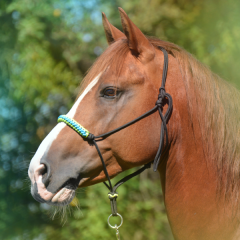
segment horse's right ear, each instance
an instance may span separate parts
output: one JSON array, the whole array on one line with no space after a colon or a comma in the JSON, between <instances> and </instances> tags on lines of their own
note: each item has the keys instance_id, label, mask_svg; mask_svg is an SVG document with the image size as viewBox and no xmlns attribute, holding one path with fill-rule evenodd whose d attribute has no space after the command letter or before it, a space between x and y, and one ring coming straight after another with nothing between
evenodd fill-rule
<instances>
[{"instance_id":1,"label":"horse's right ear","mask_svg":"<svg viewBox=\"0 0 240 240\"><path fill-rule=\"evenodd\" d=\"M107 41L109 45L118 39L123 38L127 39L126 38L125 34L119 30L111 24L110 23L107 18L105 14L105 13L102 12L102 20L105 33L107 40Z\"/></svg>"},{"instance_id":2,"label":"horse's right ear","mask_svg":"<svg viewBox=\"0 0 240 240\"><path fill-rule=\"evenodd\" d=\"M152 60L155 56L155 50L153 46L136 25L130 20L128 16L122 8L118 8L120 13L123 29L124 32L128 40L128 45L133 55L137 56L141 62L148 62Z\"/></svg>"}]
</instances>

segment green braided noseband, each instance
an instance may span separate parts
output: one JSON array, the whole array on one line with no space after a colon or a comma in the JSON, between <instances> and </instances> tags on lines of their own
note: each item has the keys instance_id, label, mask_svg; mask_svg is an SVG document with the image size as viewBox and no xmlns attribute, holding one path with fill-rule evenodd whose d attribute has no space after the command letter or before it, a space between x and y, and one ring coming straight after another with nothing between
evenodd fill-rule
<instances>
[{"instance_id":1,"label":"green braided noseband","mask_svg":"<svg viewBox=\"0 0 240 240\"><path fill-rule=\"evenodd\" d=\"M81 136L84 138L87 138L89 135L89 131L83 127L77 122L73 119L70 118L65 115L60 115L58 118L58 122L63 122L65 123L74 130Z\"/></svg>"}]
</instances>

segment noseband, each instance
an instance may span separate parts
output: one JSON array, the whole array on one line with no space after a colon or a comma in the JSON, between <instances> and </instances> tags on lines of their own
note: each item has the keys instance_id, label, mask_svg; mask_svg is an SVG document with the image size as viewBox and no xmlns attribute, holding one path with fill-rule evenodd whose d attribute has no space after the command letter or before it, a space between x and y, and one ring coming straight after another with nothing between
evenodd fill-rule
<instances>
[{"instance_id":1,"label":"noseband","mask_svg":"<svg viewBox=\"0 0 240 240\"><path fill-rule=\"evenodd\" d=\"M160 162L160 160L164 144L164 136L166 136L166 145L168 145L168 140L167 123L170 118L171 113L172 109L172 98L170 94L166 93L165 86L168 68L168 54L166 50L159 46L157 47L163 52L164 56L164 62L162 78L162 83L159 92L158 99L155 105L152 109L135 119L113 130L103 134L95 136L82 126L76 121L64 115L59 116L58 122L63 122L65 123L74 130L82 137L95 145L97 151L101 160L103 167L103 169L108 181L108 185L105 181L104 183L109 190L110 191L108 195L111 203L112 216L120 216L117 212L117 208L116 199L118 195L116 191L118 187L130 179L144 171L146 169L151 167L151 162L145 165L141 168L135 172L125 177L118 182L113 186L112 185L106 166L101 153L97 144L97 141L103 140L113 134L125 128L158 111L162 121L160 133L160 141L157 153L153 162L153 170L156 171ZM166 113L163 115L162 111L165 104L169 105L168 106Z\"/></svg>"}]
</instances>

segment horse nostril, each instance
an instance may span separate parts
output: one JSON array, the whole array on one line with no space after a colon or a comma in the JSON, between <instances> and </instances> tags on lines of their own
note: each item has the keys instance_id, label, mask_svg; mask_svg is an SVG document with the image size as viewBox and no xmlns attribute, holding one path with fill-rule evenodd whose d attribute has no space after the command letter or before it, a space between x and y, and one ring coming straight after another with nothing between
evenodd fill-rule
<instances>
[{"instance_id":1,"label":"horse nostril","mask_svg":"<svg viewBox=\"0 0 240 240\"><path fill-rule=\"evenodd\" d=\"M44 169L43 167L41 171L42 179L42 180L45 185L49 183L46 182L48 182L47 178L48 180L48 168L45 164L41 164L44 165Z\"/></svg>"},{"instance_id":2,"label":"horse nostril","mask_svg":"<svg viewBox=\"0 0 240 240\"><path fill-rule=\"evenodd\" d=\"M34 173L35 171L35 177L37 177L42 176L45 171L46 171L45 168L46 168L44 164L40 164L35 170Z\"/></svg>"},{"instance_id":3,"label":"horse nostril","mask_svg":"<svg viewBox=\"0 0 240 240\"><path fill-rule=\"evenodd\" d=\"M40 164L38 168L35 171L35 179L38 179L40 175L42 178L42 182L46 185L44 186L48 185L49 181L48 182L49 178L49 170L50 170L47 166L46 164Z\"/></svg>"},{"instance_id":4,"label":"horse nostril","mask_svg":"<svg viewBox=\"0 0 240 240\"><path fill-rule=\"evenodd\" d=\"M42 179L43 178L47 176L48 169L46 165L44 164L41 165L45 165L43 166L45 167L41 168L40 173L42 175Z\"/></svg>"},{"instance_id":5,"label":"horse nostril","mask_svg":"<svg viewBox=\"0 0 240 240\"><path fill-rule=\"evenodd\" d=\"M42 180L42 181L46 187L48 186L50 179L50 166L48 164L42 163L40 164L44 166L41 170Z\"/></svg>"}]
</instances>

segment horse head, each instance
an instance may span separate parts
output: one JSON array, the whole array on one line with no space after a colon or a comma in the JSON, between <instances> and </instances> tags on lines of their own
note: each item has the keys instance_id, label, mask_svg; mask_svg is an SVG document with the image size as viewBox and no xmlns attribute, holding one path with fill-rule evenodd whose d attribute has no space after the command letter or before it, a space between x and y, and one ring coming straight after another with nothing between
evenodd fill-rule
<instances>
[{"instance_id":1,"label":"horse head","mask_svg":"<svg viewBox=\"0 0 240 240\"><path fill-rule=\"evenodd\" d=\"M129 18L121 8L120 12L124 34L109 23L104 13L103 16L103 24L109 47L99 58L86 76L81 88L81 92L73 106L66 116L77 121L92 133L98 135L112 130L134 119L155 106L161 83L163 61L163 54L144 35ZM31 161L29 168L29 175L32 184L31 191L34 198L38 201L56 205L68 204L72 200L76 188L88 186L106 180L102 165L96 150L90 142L83 139L63 122L59 122L42 142ZM102 154L110 178L128 169L151 162L154 158L158 149L160 134L160 123L158 112L112 135L97 144Z\"/></svg>"}]
</instances>

